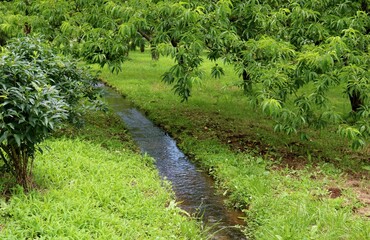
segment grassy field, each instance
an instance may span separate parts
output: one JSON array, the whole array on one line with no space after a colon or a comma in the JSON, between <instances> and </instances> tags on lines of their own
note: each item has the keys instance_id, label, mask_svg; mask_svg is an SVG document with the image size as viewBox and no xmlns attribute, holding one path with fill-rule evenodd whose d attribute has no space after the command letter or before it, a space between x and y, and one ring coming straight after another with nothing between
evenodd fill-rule
<instances>
[{"instance_id":1,"label":"grassy field","mask_svg":"<svg viewBox=\"0 0 370 240\"><path fill-rule=\"evenodd\" d=\"M12 182L2 175L0 185L3 193L0 199L0 239L155 239L200 239L204 236L198 223L185 216L176 205L172 191L169 184L161 180L153 164L153 160L138 153L117 116L110 114L94 113L86 117L87 123L85 129L65 128L52 139L44 143L44 147L48 147L44 154L37 155L34 168L34 179L36 188L28 194L23 193L20 187L7 188Z\"/></svg>"},{"instance_id":2,"label":"grassy field","mask_svg":"<svg viewBox=\"0 0 370 240\"><path fill-rule=\"evenodd\" d=\"M156 62L151 60L148 54L142 54L133 52L130 61L125 62L122 73L118 75L109 73L105 68L103 75L109 82L134 101L141 108L148 113L151 118L158 121L166 129L167 123L171 123L171 133L176 135L176 131L181 132L182 128L193 129L192 134L201 135L198 137L214 135L224 143L237 150L244 151L254 151L257 147L257 152L268 155L276 160L299 158L319 158L336 165L340 169L349 171L353 170L357 172L369 165L370 144L363 150L354 152L349 149L350 143L336 134L336 128L332 127L318 131L304 128L310 138L308 141L301 141L299 135L288 135L272 131L275 123L259 110L251 107L241 89L235 86L239 79L234 73L232 67L226 66L225 76L220 79L212 79L209 74L212 63L208 61L203 62L203 67L206 74L203 81L193 86L192 96L187 103L180 103L179 97L173 94L172 87L164 84L160 80L163 73L173 65L172 60L164 58ZM346 111L350 109L349 102L342 93L338 94L335 89L330 92L330 100L336 104L337 108ZM177 114L181 117L175 119L167 116L172 114ZM285 164L294 164L288 160Z\"/></svg>"},{"instance_id":3,"label":"grassy field","mask_svg":"<svg viewBox=\"0 0 370 240\"><path fill-rule=\"evenodd\" d=\"M251 107L240 89L234 86L238 76L233 75L231 68L227 68L227 75L218 81L207 77L200 84L194 86L193 95L187 103L180 103L180 99L174 94L170 87L160 81L161 75L173 64L170 59L163 58L155 62L151 61L148 53L139 53L135 52L130 55L132 59L124 64L122 73L115 75L104 69L101 77L129 98L153 120L177 139L181 148L215 177L222 193L229 196L229 205L244 210L248 227L246 234L258 239L370 239L370 222L368 218L370 211L370 190L369 173L368 148L356 152L350 151L348 142L338 137L331 128L324 131L307 130L311 136L311 141L300 141L298 136L288 136L272 131L273 122ZM345 108L344 96L334 100ZM209 68L211 63L205 62L205 69Z\"/></svg>"}]
</instances>

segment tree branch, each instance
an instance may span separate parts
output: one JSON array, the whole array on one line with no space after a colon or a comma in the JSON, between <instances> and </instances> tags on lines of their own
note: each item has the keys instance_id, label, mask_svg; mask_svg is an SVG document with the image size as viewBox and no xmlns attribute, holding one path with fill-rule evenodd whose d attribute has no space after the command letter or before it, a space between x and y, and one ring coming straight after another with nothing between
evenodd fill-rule
<instances>
[{"instance_id":1,"label":"tree branch","mask_svg":"<svg viewBox=\"0 0 370 240\"><path fill-rule=\"evenodd\" d=\"M15 173L14 168L13 170L9 163L5 157L3 153L3 150L9 155L7 152L7 151L4 150L4 147L1 143L0 148L0 155L3 160L3 161L6 166L13 174Z\"/></svg>"},{"instance_id":2,"label":"tree branch","mask_svg":"<svg viewBox=\"0 0 370 240\"><path fill-rule=\"evenodd\" d=\"M152 37L148 34L141 30L137 30L138 33L148 41L150 42L152 39Z\"/></svg>"}]
</instances>

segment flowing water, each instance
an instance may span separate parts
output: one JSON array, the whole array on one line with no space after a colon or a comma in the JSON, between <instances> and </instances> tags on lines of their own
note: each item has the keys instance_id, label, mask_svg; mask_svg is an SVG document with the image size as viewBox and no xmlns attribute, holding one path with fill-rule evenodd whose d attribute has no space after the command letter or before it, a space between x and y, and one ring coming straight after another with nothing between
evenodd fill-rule
<instances>
[{"instance_id":1,"label":"flowing water","mask_svg":"<svg viewBox=\"0 0 370 240\"><path fill-rule=\"evenodd\" d=\"M156 165L161 176L167 180L171 181L173 189L176 195L176 200L181 208L193 215L201 216L206 226L211 227L210 235L212 239L246 239L240 230L236 225L243 225L242 214L241 212L228 209L223 204L224 198L216 193L214 186L214 182L209 175L201 171L192 163L188 159L179 149L173 139L161 129L156 126L119 94L110 88L105 88L105 98L109 106L121 117L134 140L144 154L145 152L156 160Z\"/></svg>"}]
</instances>

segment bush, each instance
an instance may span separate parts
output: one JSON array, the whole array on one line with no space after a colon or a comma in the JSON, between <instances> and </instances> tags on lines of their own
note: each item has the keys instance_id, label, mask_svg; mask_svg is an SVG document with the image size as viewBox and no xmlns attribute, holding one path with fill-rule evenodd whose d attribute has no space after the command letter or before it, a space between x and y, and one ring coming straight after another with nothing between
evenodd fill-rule
<instances>
[{"instance_id":1,"label":"bush","mask_svg":"<svg viewBox=\"0 0 370 240\"><path fill-rule=\"evenodd\" d=\"M86 99L95 106L99 106L101 103L97 100L98 92L93 86L97 81L97 77L92 75L86 68L78 67L78 63L74 60L56 54L48 43L38 38L25 37L12 40L7 46L8 54L16 56L27 62L31 62L43 70L47 77L50 85L55 86L62 96L67 104L69 121L77 124L80 120L79 116L83 111L82 106L88 106L85 104L81 104L81 101Z\"/></svg>"},{"instance_id":2,"label":"bush","mask_svg":"<svg viewBox=\"0 0 370 240\"><path fill-rule=\"evenodd\" d=\"M4 163L3 170L9 171L16 177L16 181L27 190L31 187L32 164L36 150L40 150L37 145L41 142L65 120L75 121L81 111L80 104L82 100L86 98L90 100L96 99L96 95L91 82L94 78L82 69L78 68L76 63L63 57L58 56L47 43L43 43L40 39L26 37L11 41L4 50L0 62L0 79L2 79L0 86L0 156Z\"/></svg>"}]
</instances>

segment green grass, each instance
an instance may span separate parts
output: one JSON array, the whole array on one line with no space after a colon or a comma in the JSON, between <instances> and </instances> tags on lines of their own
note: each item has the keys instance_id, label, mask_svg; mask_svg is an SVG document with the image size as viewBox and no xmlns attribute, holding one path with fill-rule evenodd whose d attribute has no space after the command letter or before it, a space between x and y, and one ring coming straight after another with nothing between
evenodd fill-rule
<instances>
[{"instance_id":1,"label":"green grass","mask_svg":"<svg viewBox=\"0 0 370 240\"><path fill-rule=\"evenodd\" d=\"M170 184L161 180L154 166L151 158L138 154L117 116L110 114L95 113L88 116L86 129L65 128L54 138L45 142L43 146L48 146L49 150L37 155L34 168L34 178L37 188L26 194L18 187L14 187L11 191L11 196L7 201L4 197L0 198L0 239L135 239L203 239L199 224L184 215L182 211L176 205Z\"/></svg>"},{"instance_id":2,"label":"green grass","mask_svg":"<svg viewBox=\"0 0 370 240\"><path fill-rule=\"evenodd\" d=\"M227 142L243 134L243 141L251 145L256 145L261 148L259 152L268 153L275 159L288 156L303 157L311 156L317 158L322 158L336 164L339 168L351 171L353 167L355 171L360 170L362 166L368 164L367 160L370 153L370 146L361 151L354 152L349 149L350 143L337 135L335 127L329 127L319 131L305 129L311 141L301 141L299 135L293 135L289 136L283 133L272 132L274 122L261 113L260 109L253 109L248 103L248 99L244 97L241 90L233 85L238 79L230 66L226 66L226 76L220 79L213 79L208 75L212 62L204 61L203 67L206 75L202 83L194 85L192 96L187 103L180 104L180 98L173 93L172 87L160 82L161 76L173 63L169 58L162 58L157 62L153 62L147 54L132 52L130 61L125 62L123 66L123 72L118 75L112 74L105 70L103 75L109 82L135 102L140 108L144 109L152 119L165 127L171 125L171 133L181 132L183 128L192 129L192 134L200 138L207 135L222 133L219 137L223 142ZM340 108L349 108L349 104L342 93L338 94L331 93L332 100ZM178 118L172 118L174 113ZM210 131L204 131L205 126ZM357 163L363 161L362 165ZM356 161L347 161L349 159ZM340 164L336 159L340 160Z\"/></svg>"},{"instance_id":3,"label":"green grass","mask_svg":"<svg viewBox=\"0 0 370 240\"><path fill-rule=\"evenodd\" d=\"M370 222L366 219L353 214L354 208L360 207L361 203L356 200L353 192L349 189L344 191L340 197L333 199L329 197L329 188L335 186L333 179L343 181L339 175L323 173L320 180L312 180L322 173L312 171L309 167L302 170L285 169L278 172L272 170L269 162L261 158L252 157L245 154L232 152L215 141L209 140L200 141L189 138L182 138L181 147L192 153L196 160L201 162L217 179L219 186L229 198L229 204L242 209L246 215L246 221L249 227L246 233L257 239L359 239L368 239L370 235ZM331 165L327 169L321 168L320 171L336 171Z\"/></svg>"},{"instance_id":4,"label":"green grass","mask_svg":"<svg viewBox=\"0 0 370 240\"><path fill-rule=\"evenodd\" d=\"M102 77L134 102L153 120L177 139L181 148L215 177L221 192L229 196L229 204L244 210L249 228L245 233L259 239L370 239L370 221L353 213L364 205L356 198L356 194L346 183L346 173L359 173L363 166L367 166L368 149L358 152L351 151L348 147L348 143L332 131L309 131L313 141L301 142L298 136L288 136L272 131L273 122L249 106L240 89L231 86L237 79L231 68L227 68L227 76L219 80L207 78L199 85L194 86L193 95L187 103L180 103L180 99L174 94L170 87L160 81L161 74L172 65L172 61L163 57L157 62L152 62L149 55L133 52L130 60L123 65L123 72L117 75L109 73L105 68L102 73ZM340 188L340 195L330 199L330 188ZM359 179L364 186L369 186L368 173L362 171L364 179ZM212 63L205 61L205 69ZM341 104L345 104L339 99L335 99Z\"/></svg>"}]
</instances>

